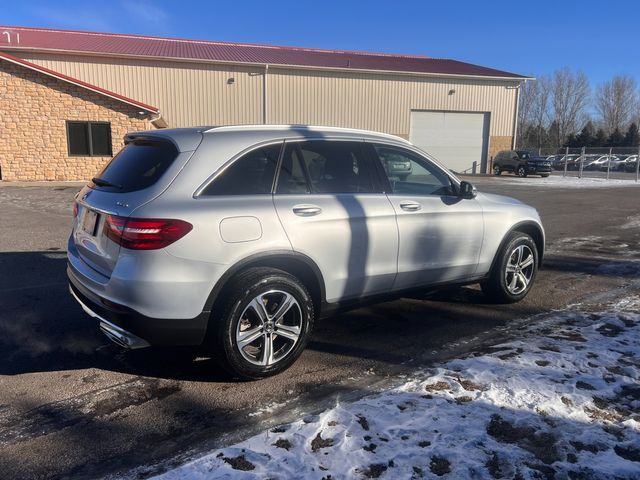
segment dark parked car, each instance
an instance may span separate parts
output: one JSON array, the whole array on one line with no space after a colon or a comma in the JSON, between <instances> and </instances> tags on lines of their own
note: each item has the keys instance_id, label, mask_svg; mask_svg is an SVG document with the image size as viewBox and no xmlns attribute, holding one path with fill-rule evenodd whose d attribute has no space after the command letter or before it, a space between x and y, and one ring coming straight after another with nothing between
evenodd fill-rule
<instances>
[{"instance_id":1,"label":"dark parked car","mask_svg":"<svg viewBox=\"0 0 640 480\"><path fill-rule=\"evenodd\" d=\"M528 175L540 175L543 177L549 177L551 170L551 162L545 158L538 157L530 152L523 150L507 150L498 152L493 162L493 173L498 176L504 171L511 172L521 177L525 177Z\"/></svg>"},{"instance_id":2,"label":"dark parked car","mask_svg":"<svg viewBox=\"0 0 640 480\"><path fill-rule=\"evenodd\" d=\"M624 167L624 171L629 172L635 172L637 168L638 159L638 155L633 155L629 157L625 160Z\"/></svg>"}]
</instances>

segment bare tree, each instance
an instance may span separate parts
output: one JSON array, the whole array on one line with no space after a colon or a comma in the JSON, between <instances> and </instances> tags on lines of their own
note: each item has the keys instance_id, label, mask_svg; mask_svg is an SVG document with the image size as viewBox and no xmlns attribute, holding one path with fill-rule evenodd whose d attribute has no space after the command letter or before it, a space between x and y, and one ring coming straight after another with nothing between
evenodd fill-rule
<instances>
[{"instance_id":1,"label":"bare tree","mask_svg":"<svg viewBox=\"0 0 640 480\"><path fill-rule=\"evenodd\" d=\"M620 131L624 131L629 123L634 120L638 110L638 87L635 79L627 75L616 75L609 81L605 82L598 86L596 94L596 108L601 117L606 134L610 134L617 129Z\"/></svg>"},{"instance_id":2,"label":"bare tree","mask_svg":"<svg viewBox=\"0 0 640 480\"><path fill-rule=\"evenodd\" d=\"M551 81L551 93L552 119L557 132L552 132L557 144L558 148L565 142L569 134L576 133L582 125L586 116L585 111L590 95L590 88L587 76L581 71L574 73L567 68L563 68L554 72Z\"/></svg>"},{"instance_id":3,"label":"bare tree","mask_svg":"<svg viewBox=\"0 0 640 480\"><path fill-rule=\"evenodd\" d=\"M518 113L519 132L518 145L522 145L526 134L532 130L536 130L536 142L539 149L542 145L542 140L548 117L549 100L550 90L550 82L548 77L540 77L537 80L525 83L521 86L520 99L520 103Z\"/></svg>"}]
</instances>

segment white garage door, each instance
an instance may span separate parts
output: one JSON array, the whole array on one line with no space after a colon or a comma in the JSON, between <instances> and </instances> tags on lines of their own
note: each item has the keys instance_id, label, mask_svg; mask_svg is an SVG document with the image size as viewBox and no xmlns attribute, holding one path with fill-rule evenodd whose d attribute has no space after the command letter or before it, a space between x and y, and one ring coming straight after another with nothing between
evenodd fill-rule
<instances>
[{"instance_id":1,"label":"white garage door","mask_svg":"<svg viewBox=\"0 0 640 480\"><path fill-rule=\"evenodd\" d=\"M471 168L474 161L478 162L478 169L485 165L488 145L489 113L469 113L422 111L411 111L410 141L417 146L433 156L453 171L460 172Z\"/></svg>"}]
</instances>

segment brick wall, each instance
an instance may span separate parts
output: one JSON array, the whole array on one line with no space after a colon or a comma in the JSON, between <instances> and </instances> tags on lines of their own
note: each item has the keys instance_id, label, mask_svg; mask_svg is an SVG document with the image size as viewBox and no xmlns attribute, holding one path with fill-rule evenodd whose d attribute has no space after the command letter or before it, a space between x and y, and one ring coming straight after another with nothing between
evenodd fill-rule
<instances>
[{"instance_id":1,"label":"brick wall","mask_svg":"<svg viewBox=\"0 0 640 480\"><path fill-rule=\"evenodd\" d=\"M112 151L117 154L123 144L123 137L127 132L152 128L148 115L140 116L139 109L127 104L0 59L0 164L2 180L86 180L94 176L112 157L84 156L69 156L66 133L66 120L91 121L106 121L111 123Z\"/></svg>"},{"instance_id":2,"label":"brick wall","mask_svg":"<svg viewBox=\"0 0 640 480\"><path fill-rule=\"evenodd\" d=\"M500 150L511 150L512 146L513 138L512 136L491 136L489 142L490 143L487 161L486 170L484 173L491 173L492 169L492 160Z\"/></svg>"},{"instance_id":3,"label":"brick wall","mask_svg":"<svg viewBox=\"0 0 640 480\"><path fill-rule=\"evenodd\" d=\"M490 136L489 158L492 159L499 151L504 150L511 150L512 146L513 138L512 136Z\"/></svg>"}]
</instances>

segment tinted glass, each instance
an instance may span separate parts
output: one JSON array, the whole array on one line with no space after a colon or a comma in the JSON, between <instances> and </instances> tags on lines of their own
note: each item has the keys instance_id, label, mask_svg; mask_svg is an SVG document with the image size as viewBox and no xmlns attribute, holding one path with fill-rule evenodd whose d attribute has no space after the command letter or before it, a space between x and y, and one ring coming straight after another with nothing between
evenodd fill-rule
<instances>
[{"instance_id":1,"label":"tinted glass","mask_svg":"<svg viewBox=\"0 0 640 480\"><path fill-rule=\"evenodd\" d=\"M156 141L136 141L130 143L118 153L97 177L119 187L102 186L92 185L95 189L117 192L129 192L144 189L154 184L168 168L179 154L176 149L170 142Z\"/></svg>"},{"instance_id":2,"label":"tinted glass","mask_svg":"<svg viewBox=\"0 0 640 480\"><path fill-rule=\"evenodd\" d=\"M310 188L298 148L295 144L289 144L285 150L279 176L277 193L294 194L299 194L310 193Z\"/></svg>"},{"instance_id":3,"label":"tinted glass","mask_svg":"<svg viewBox=\"0 0 640 480\"><path fill-rule=\"evenodd\" d=\"M67 129L68 127L68 146L70 155L90 155L88 131L88 124L85 122L68 122Z\"/></svg>"},{"instance_id":4,"label":"tinted glass","mask_svg":"<svg viewBox=\"0 0 640 480\"><path fill-rule=\"evenodd\" d=\"M327 194L350 193L376 193L375 171L371 162L364 154L361 142L339 141L320 141L295 142L288 144L285 151L277 189L278 193L306 193Z\"/></svg>"},{"instance_id":5,"label":"tinted glass","mask_svg":"<svg viewBox=\"0 0 640 480\"><path fill-rule=\"evenodd\" d=\"M375 150L384 168L394 193L422 195L453 195L453 190L450 178L440 169L428 161L409 151L398 147L390 147L382 145L375 145Z\"/></svg>"},{"instance_id":6,"label":"tinted glass","mask_svg":"<svg viewBox=\"0 0 640 480\"><path fill-rule=\"evenodd\" d=\"M271 193L278 160L282 144L276 144L253 150L235 161L229 166L203 190L202 195L240 195L267 194Z\"/></svg>"},{"instance_id":7,"label":"tinted glass","mask_svg":"<svg viewBox=\"0 0 640 480\"><path fill-rule=\"evenodd\" d=\"M110 124L106 123L90 123L91 133L92 156L111 156L111 133Z\"/></svg>"}]
</instances>

